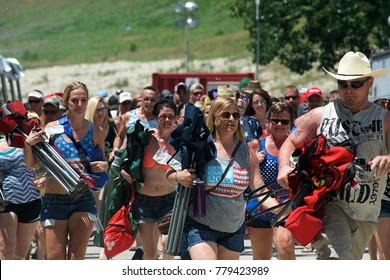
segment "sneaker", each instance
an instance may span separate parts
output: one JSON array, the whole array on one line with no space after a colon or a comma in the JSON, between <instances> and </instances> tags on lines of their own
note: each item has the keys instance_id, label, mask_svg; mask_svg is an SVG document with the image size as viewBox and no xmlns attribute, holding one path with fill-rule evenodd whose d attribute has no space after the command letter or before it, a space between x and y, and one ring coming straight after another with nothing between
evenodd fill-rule
<instances>
[{"instance_id":1,"label":"sneaker","mask_svg":"<svg viewBox=\"0 0 390 280\"><path fill-rule=\"evenodd\" d=\"M144 252L142 248L137 248L135 251L134 256L133 254L132 260L143 260L143 258Z\"/></svg>"}]
</instances>

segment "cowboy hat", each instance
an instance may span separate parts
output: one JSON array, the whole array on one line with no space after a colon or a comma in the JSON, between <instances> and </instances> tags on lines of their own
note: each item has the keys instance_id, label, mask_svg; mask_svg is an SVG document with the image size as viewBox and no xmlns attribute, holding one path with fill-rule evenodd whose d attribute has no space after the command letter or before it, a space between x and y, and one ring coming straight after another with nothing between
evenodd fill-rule
<instances>
[{"instance_id":1,"label":"cowboy hat","mask_svg":"<svg viewBox=\"0 0 390 280\"><path fill-rule=\"evenodd\" d=\"M261 84L259 80L252 80L248 82L248 86L243 88L241 88L241 91L248 94L252 93L253 91L257 89L261 89Z\"/></svg>"},{"instance_id":2,"label":"cowboy hat","mask_svg":"<svg viewBox=\"0 0 390 280\"><path fill-rule=\"evenodd\" d=\"M339 63L337 74L334 74L322 67L325 72L335 78L339 80L352 80L364 77L374 77L376 78L384 76L387 74L387 69L383 68L375 71L372 71L370 62L364 54L360 52L356 52L348 51L342 58Z\"/></svg>"}]
</instances>

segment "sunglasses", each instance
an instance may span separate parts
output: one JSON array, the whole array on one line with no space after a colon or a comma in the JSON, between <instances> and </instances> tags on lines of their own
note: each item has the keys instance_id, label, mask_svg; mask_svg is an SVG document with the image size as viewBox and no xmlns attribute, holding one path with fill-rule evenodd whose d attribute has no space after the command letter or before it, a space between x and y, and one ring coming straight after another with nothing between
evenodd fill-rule
<instances>
[{"instance_id":1,"label":"sunglasses","mask_svg":"<svg viewBox=\"0 0 390 280\"><path fill-rule=\"evenodd\" d=\"M46 115L56 115L58 112L58 110L43 110L43 113Z\"/></svg>"},{"instance_id":2,"label":"sunglasses","mask_svg":"<svg viewBox=\"0 0 390 280\"><path fill-rule=\"evenodd\" d=\"M271 122L276 125L280 123L280 124L284 125L288 125L290 122L290 120L280 119L271 119Z\"/></svg>"},{"instance_id":3,"label":"sunglasses","mask_svg":"<svg viewBox=\"0 0 390 280\"><path fill-rule=\"evenodd\" d=\"M203 95L203 92L201 91L197 92L193 92L194 95L198 96Z\"/></svg>"},{"instance_id":4,"label":"sunglasses","mask_svg":"<svg viewBox=\"0 0 390 280\"><path fill-rule=\"evenodd\" d=\"M252 102L254 103L252 104L257 105L266 105L266 101L264 100L257 100Z\"/></svg>"},{"instance_id":5,"label":"sunglasses","mask_svg":"<svg viewBox=\"0 0 390 280\"><path fill-rule=\"evenodd\" d=\"M143 97L143 101L157 102L156 101L156 99L150 98L145 97L144 99Z\"/></svg>"},{"instance_id":6,"label":"sunglasses","mask_svg":"<svg viewBox=\"0 0 390 280\"><path fill-rule=\"evenodd\" d=\"M287 100L295 100L300 96L294 95L296 96L285 96L284 99Z\"/></svg>"},{"instance_id":7,"label":"sunglasses","mask_svg":"<svg viewBox=\"0 0 390 280\"><path fill-rule=\"evenodd\" d=\"M368 78L364 80L354 81L349 82L338 80L337 82L339 86L343 88L347 88L349 86L355 89L361 88L366 82L366 81L370 79Z\"/></svg>"},{"instance_id":8,"label":"sunglasses","mask_svg":"<svg viewBox=\"0 0 390 280\"><path fill-rule=\"evenodd\" d=\"M240 118L241 117L239 112L235 112L231 114L230 112L223 112L220 114L221 118L226 119L230 119L230 118L232 115L235 120L239 120Z\"/></svg>"},{"instance_id":9,"label":"sunglasses","mask_svg":"<svg viewBox=\"0 0 390 280\"><path fill-rule=\"evenodd\" d=\"M27 103L33 104L37 104L41 102L42 101L38 99L34 100L32 99L27 101L29 102Z\"/></svg>"},{"instance_id":10,"label":"sunglasses","mask_svg":"<svg viewBox=\"0 0 390 280\"><path fill-rule=\"evenodd\" d=\"M97 114L98 113L106 111L106 108L104 107L100 108L95 110Z\"/></svg>"},{"instance_id":11,"label":"sunglasses","mask_svg":"<svg viewBox=\"0 0 390 280\"><path fill-rule=\"evenodd\" d=\"M167 119L171 121L175 119L175 116L173 115L160 115L162 116L158 116L158 119L161 121L163 121Z\"/></svg>"}]
</instances>

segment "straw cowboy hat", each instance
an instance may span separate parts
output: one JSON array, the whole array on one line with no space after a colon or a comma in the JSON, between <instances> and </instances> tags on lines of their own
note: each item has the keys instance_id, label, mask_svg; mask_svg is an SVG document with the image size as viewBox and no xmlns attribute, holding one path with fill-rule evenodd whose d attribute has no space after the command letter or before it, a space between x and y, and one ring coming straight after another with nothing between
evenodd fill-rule
<instances>
[{"instance_id":1,"label":"straw cowboy hat","mask_svg":"<svg viewBox=\"0 0 390 280\"><path fill-rule=\"evenodd\" d=\"M241 91L248 94L252 93L253 91L257 89L261 89L261 84L259 80L252 80L248 82L248 86L243 88L241 88Z\"/></svg>"},{"instance_id":2,"label":"straw cowboy hat","mask_svg":"<svg viewBox=\"0 0 390 280\"><path fill-rule=\"evenodd\" d=\"M325 72L335 78L339 80L352 80L364 77L372 77L376 78L381 77L386 75L388 71L384 68L374 71L372 71L370 62L366 56L360 52L355 53L351 51L345 54L340 61L338 69L337 74L334 74L322 67Z\"/></svg>"}]
</instances>

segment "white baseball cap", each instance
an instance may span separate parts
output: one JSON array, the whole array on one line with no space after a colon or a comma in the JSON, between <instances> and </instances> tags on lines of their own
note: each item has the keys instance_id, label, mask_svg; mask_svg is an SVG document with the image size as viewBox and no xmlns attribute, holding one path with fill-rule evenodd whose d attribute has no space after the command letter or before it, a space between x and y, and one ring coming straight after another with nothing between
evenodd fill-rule
<instances>
[{"instance_id":1,"label":"white baseball cap","mask_svg":"<svg viewBox=\"0 0 390 280\"><path fill-rule=\"evenodd\" d=\"M131 101L132 101L132 94L129 92L122 92L121 94L120 92L119 99L119 103L123 103L123 102L128 100Z\"/></svg>"}]
</instances>

